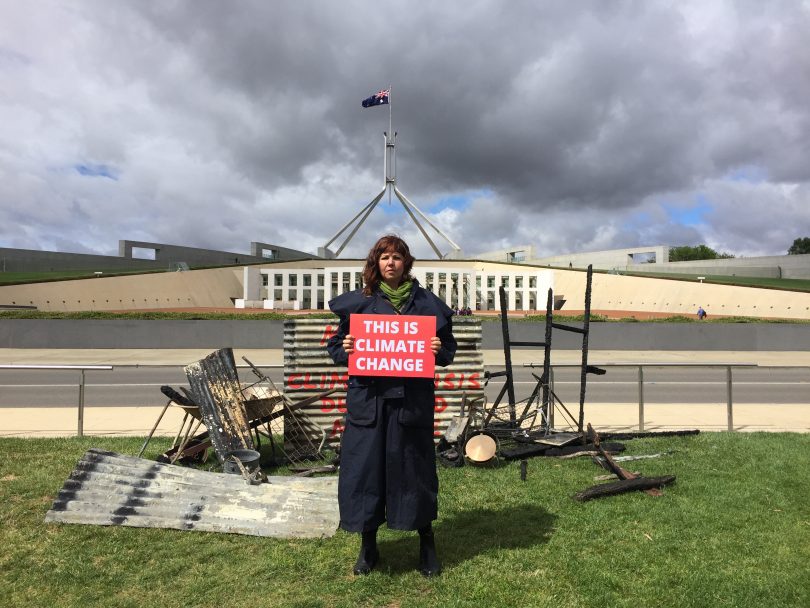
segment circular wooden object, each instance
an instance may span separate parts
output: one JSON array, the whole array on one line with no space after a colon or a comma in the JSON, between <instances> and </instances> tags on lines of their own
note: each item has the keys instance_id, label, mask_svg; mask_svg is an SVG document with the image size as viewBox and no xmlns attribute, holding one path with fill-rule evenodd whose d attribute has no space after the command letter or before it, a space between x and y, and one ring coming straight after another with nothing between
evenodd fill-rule
<instances>
[{"instance_id":1,"label":"circular wooden object","mask_svg":"<svg viewBox=\"0 0 810 608\"><path fill-rule=\"evenodd\" d=\"M496 456L497 444L494 438L485 434L478 434L470 438L465 445L465 456L473 462L480 463L487 462Z\"/></svg>"}]
</instances>

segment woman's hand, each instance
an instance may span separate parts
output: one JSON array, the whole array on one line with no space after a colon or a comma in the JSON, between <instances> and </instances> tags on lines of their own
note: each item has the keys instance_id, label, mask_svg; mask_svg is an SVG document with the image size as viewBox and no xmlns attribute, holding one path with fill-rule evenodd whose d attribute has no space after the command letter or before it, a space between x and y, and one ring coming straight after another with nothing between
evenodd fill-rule
<instances>
[{"instance_id":1,"label":"woman's hand","mask_svg":"<svg viewBox=\"0 0 810 608\"><path fill-rule=\"evenodd\" d=\"M349 355L354 354L354 349L355 337L349 334L344 337L342 344L344 351Z\"/></svg>"},{"instance_id":2,"label":"woman's hand","mask_svg":"<svg viewBox=\"0 0 810 608\"><path fill-rule=\"evenodd\" d=\"M430 347L434 355L437 355L442 345L441 341L439 337L435 336L431 338Z\"/></svg>"}]
</instances>

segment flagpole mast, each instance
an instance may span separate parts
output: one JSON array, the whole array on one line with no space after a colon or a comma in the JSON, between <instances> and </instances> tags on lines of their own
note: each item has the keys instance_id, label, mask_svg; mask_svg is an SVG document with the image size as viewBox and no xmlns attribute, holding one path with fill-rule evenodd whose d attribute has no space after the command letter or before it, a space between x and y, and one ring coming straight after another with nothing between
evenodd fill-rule
<instances>
[{"instance_id":1,"label":"flagpole mast","mask_svg":"<svg viewBox=\"0 0 810 608\"><path fill-rule=\"evenodd\" d=\"M389 127L386 144L386 156L389 167L394 180L390 188L386 183L386 187L388 191L389 205L391 204L392 191L396 186L395 162L394 159L394 137L392 129L392 87L389 83L388 95L389 115ZM388 172L387 170L386 179L388 182ZM388 146L390 141L390 155Z\"/></svg>"}]
</instances>

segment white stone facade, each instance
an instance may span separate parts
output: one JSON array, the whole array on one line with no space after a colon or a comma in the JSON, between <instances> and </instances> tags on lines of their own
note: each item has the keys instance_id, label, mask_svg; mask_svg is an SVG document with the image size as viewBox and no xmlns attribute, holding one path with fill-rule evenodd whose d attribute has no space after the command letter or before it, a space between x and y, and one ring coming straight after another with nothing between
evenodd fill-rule
<instances>
[{"instance_id":1,"label":"white stone facade","mask_svg":"<svg viewBox=\"0 0 810 608\"><path fill-rule=\"evenodd\" d=\"M422 286L436 294L453 309L490 310L499 309L499 287L504 286L507 297L509 310L545 310L548 290L553 288L554 275L553 271L534 268L497 265L465 265L455 260L454 263L426 265L415 264L412 274ZM244 298L236 300L236 308L262 308L270 310L328 310L328 301L339 295L362 287L362 265L322 266L313 260L311 267L253 266L244 268Z\"/></svg>"}]
</instances>

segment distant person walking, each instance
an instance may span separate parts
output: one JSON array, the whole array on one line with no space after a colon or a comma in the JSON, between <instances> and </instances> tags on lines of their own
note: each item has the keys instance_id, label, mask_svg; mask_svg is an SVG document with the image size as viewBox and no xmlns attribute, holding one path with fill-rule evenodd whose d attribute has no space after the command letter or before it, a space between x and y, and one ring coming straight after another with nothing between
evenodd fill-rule
<instances>
[{"instance_id":1,"label":"distant person walking","mask_svg":"<svg viewBox=\"0 0 810 608\"><path fill-rule=\"evenodd\" d=\"M701 307L703 306L699 306L697 313L698 320L703 320L705 319L707 315L706 311Z\"/></svg>"}]
</instances>

